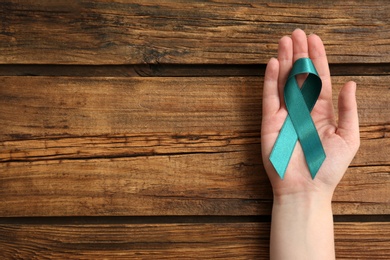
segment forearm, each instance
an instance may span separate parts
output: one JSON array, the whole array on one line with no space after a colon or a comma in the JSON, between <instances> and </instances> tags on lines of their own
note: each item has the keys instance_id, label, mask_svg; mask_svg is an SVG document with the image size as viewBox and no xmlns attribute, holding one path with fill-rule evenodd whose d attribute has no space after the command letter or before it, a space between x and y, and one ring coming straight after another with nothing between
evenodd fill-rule
<instances>
[{"instance_id":1,"label":"forearm","mask_svg":"<svg viewBox=\"0 0 390 260\"><path fill-rule=\"evenodd\" d=\"M333 225L333 220L331 204L331 194L327 195L321 194L300 194L296 195L285 195L274 198L272 217L270 252L271 260L306 259L314 260L317 259L335 259Z\"/></svg>"}]
</instances>

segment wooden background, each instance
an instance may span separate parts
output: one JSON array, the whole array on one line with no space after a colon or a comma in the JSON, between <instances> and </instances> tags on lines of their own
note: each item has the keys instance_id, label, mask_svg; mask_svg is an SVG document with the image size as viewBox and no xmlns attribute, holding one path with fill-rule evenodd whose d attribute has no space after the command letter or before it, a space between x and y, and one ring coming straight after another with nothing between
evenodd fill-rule
<instances>
[{"instance_id":1,"label":"wooden background","mask_svg":"<svg viewBox=\"0 0 390 260\"><path fill-rule=\"evenodd\" d=\"M344 82L354 79L358 84L357 96L360 116L361 148L336 191L333 203L337 259L390 259L390 22L390 6L388 0L358 1L166 1L67 1L5 1L0 2L0 253L1 259L22 258L96 259L100 257L120 259L268 259L272 191L262 165L260 145L261 101L263 77L266 62L277 53L278 40L298 27L323 38L329 58L335 98Z\"/></svg>"}]
</instances>

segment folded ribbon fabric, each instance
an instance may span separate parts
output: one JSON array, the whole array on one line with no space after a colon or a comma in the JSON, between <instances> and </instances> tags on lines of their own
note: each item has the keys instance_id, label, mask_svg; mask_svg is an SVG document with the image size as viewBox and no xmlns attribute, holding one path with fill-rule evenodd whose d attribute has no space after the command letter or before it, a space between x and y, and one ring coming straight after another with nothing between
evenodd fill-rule
<instances>
[{"instance_id":1,"label":"folded ribbon fabric","mask_svg":"<svg viewBox=\"0 0 390 260\"><path fill-rule=\"evenodd\" d=\"M297 141L299 139L312 179L314 179L326 156L317 131L310 114L320 94L322 86L322 82L312 62L309 58L301 58L295 62L287 80L284 90L284 98L288 114L275 143L270 156L270 160L278 174L283 179ZM309 74L300 89L295 77L300 74Z\"/></svg>"}]
</instances>

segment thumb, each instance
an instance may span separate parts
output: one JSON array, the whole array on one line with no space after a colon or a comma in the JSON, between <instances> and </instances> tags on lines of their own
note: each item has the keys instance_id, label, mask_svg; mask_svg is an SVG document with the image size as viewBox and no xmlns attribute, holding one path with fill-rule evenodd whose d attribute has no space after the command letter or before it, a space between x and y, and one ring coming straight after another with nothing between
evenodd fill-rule
<instances>
[{"instance_id":1,"label":"thumb","mask_svg":"<svg viewBox=\"0 0 390 260\"><path fill-rule=\"evenodd\" d=\"M346 83L340 92L338 102L339 119L337 133L339 135L348 143L350 147L357 150L360 144L359 125L356 97L356 83L352 81Z\"/></svg>"}]
</instances>

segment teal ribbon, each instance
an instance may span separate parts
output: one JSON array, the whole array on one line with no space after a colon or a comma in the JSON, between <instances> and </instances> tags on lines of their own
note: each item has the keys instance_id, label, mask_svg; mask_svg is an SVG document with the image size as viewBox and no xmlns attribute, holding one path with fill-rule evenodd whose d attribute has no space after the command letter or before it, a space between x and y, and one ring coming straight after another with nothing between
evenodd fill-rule
<instances>
[{"instance_id":1,"label":"teal ribbon","mask_svg":"<svg viewBox=\"0 0 390 260\"><path fill-rule=\"evenodd\" d=\"M295 61L284 88L284 98L288 114L277 138L270 156L270 160L281 179L283 179L297 141L299 139L312 179L314 179L326 156L319 136L310 114L320 94L322 86L322 82L312 62L309 58L302 58ZM295 77L300 74L309 74L300 89Z\"/></svg>"}]
</instances>

